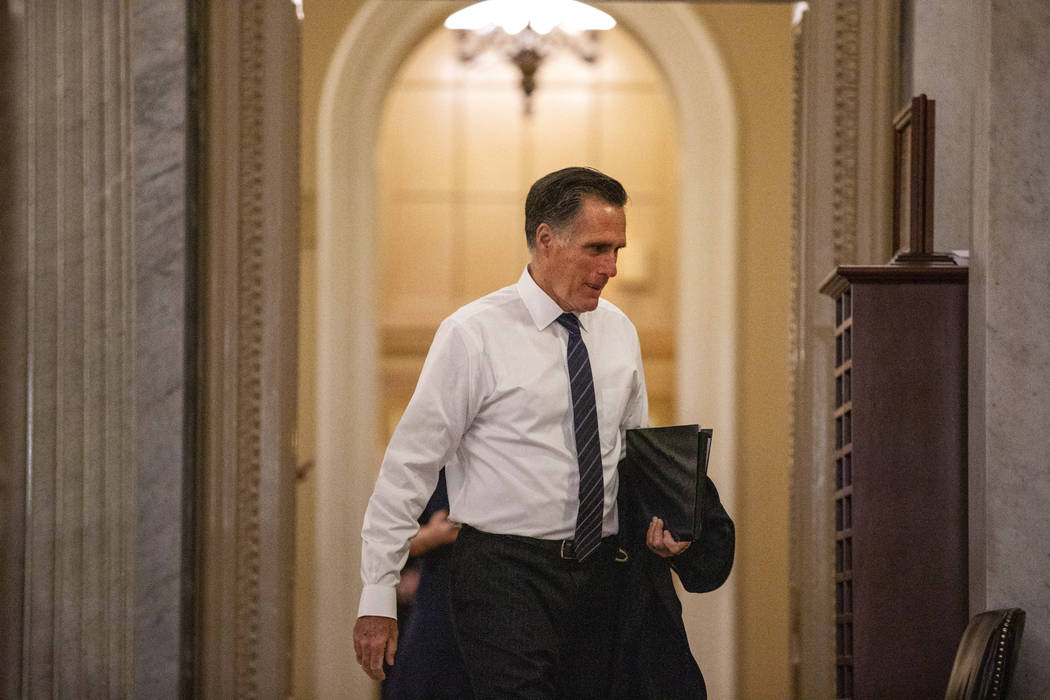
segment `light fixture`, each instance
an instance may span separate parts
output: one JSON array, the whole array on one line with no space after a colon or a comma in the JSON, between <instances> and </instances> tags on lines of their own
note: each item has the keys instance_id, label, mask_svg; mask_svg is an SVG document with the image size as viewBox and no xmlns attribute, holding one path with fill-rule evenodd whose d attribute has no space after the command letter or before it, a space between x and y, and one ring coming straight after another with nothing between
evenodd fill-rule
<instances>
[{"instance_id":1,"label":"light fixture","mask_svg":"<svg viewBox=\"0 0 1050 700\"><path fill-rule=\"evenodd\" d=\"M610 15L576 0L483 0L453 13L445 21L445 26L455 31L459 45L458 56L463 61L468 63L487 50L502 51L521 73L521 86L524 93L526 114L531 111L531 96L536 86L536 73L542 61L555 49L567 47L588 63L598 59L598 31L612 29L616 23Z\"/></svg>"},{"instance_id":2,"label":"light fixture","mask_svg":"<svg viewBox=\"0 0 1050 700\"><path fill-rule=\"evenodd\" d=\"M804 1L794 2L792 10L792 26L796 27L800 25L805 15L810 9L809 3Z\"/></svg>"}]
</instances>

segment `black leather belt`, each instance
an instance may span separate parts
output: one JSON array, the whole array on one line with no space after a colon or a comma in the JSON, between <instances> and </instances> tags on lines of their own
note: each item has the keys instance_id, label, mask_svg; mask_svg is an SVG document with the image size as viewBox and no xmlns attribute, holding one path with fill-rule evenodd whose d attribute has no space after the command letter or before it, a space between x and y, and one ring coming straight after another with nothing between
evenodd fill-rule
<instances>
[{"instance_id":1,"label":"black leather belt","mask_svg":"<svg viewBox=\"0 0 1050 700\"><path fill-rule=\"evenodd\" d=\"M549 552L555 558L572 561L576 561L575 544L574 539L552 540L517 535L489 533L478 530L468 525L463 525L462 530L471 531L482 536L502 538L521 542L530 546L542 549ZM611 551L616 552L617 561L627 561L627 553L622 549L618 547L618 535L611 535L602 539L598 551Z\"/></svg>"}]
</instances>

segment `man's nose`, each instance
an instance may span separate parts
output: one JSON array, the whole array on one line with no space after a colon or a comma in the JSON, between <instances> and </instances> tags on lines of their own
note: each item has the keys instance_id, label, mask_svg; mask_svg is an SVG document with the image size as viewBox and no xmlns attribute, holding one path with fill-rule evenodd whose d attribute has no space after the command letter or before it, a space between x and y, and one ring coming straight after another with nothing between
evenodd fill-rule
<instances>
[{"instance_id":1,"label":"man's nose","mask_svg":"<svg viewBox=\"0 0 1050 700\"><path fill-rule=\"evenodd\" d=\"M602 271L607 277L615 277L617 273L617 257L616 252L604 257L604 268Z\"/></svg>"}]
</instances>

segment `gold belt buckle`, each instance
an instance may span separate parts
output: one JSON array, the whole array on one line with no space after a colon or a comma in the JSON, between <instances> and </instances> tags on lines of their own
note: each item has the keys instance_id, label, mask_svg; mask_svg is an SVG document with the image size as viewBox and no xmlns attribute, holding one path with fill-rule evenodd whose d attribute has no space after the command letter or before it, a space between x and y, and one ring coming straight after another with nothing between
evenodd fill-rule
<instances>
[{"instance_id":1,"label":"gold belt buckle","mask_svg":"<svg viewBox=\"0 0 1050 700\"><path fill-rule=\"evenodd\" d=\"M569 540L561 540L560 555L562 559L571 560L576 560L573 541ZM567 546L570 551L567 554Z\"/></svg>"}]
</instances>

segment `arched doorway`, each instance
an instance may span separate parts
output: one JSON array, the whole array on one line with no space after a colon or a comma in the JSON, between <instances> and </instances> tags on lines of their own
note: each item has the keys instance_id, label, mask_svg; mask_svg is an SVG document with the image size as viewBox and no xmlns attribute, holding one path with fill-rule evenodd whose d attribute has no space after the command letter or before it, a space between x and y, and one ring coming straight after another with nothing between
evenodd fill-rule
<instances>
[{"instance_id":1,"label":"arched doorway","mask_svg":"<svg viewBox=\"0 0 1050 700\"><path fill-rule=\"evenodd\" d=\"M390 4L372 0L359 11L344 36L326 77L320 116L318 145L317 492L317 539L327 546L345 542L345 556L317 559L317 641L318 695L328 697L365 694L371 686L353 663L351 637L358 595L359 526L375 472L377 338L374 314L367 304L352 304L350 300L374 298L375 234L374 146L385 90L404 57L422 36L462 3ZM667 78L676 103L679 134L678 270L680 298L678 317L678 417L714 426L719 436L717 451L726 456L735 454L736 232L736 121L727 78L715 45L695 15L686 8L624 4L606 6L651 52ZM687 601L687 618L702 614L708 626L720 630L719 642L708 649L697 639L693 647L704 659L713 695L734 695L733 590L729 587L706 600ZM728 470L718 476L724 499L733 502L733 477Z\"/></svg>"}]
</instances>

